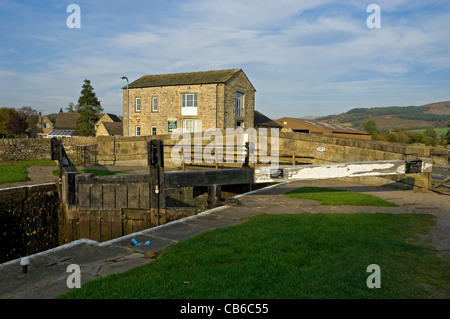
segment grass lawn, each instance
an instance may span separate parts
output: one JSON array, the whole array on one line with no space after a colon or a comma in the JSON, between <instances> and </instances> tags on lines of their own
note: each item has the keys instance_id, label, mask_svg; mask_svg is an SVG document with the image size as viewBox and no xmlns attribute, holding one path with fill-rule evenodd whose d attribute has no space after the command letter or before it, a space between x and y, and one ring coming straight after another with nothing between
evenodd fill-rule
<instances>
[{"instance_id":1,"label":"grass lawn","mask_svg":"<svg viewBox=\"0 0 450 319\"><path fill-rule=\"evenodd\" d=\"M4 163L0 163L0 184L9 183L28 181L27 167L34 166L57 166L56 162L52 160L14 160L16 161L11 161Z\"/></svg>"},{"instance_id":2,"label":"grass lawn","mask_svg":"<svg viewBox=\"0 0 450 319\"><path fill-rule=\"evenodd\" d=\"M341 190L318 187L303 187L287 193L290 198L298 198L302 199L315 200L319 201L321 205L329 205L333 206L340 205L373 206L381 207L386 206L390 206L394 207L399 206L394 203L386 201L378 197L367 194Z\"/></svg>"},{"instance_id":3,"label":"grass lawn","mask_svg":"<svg viewBox=\"0 0 450 319\"><path fill-rule=\"evenodd\" d=\"M401 298L450 298L449 286L450 278L450 261L436 257L433 249L420 242L416 233L425 233L434 223L433 215L359 214L326 214L262 215L253 217L239 225L213 230L172 245L162 251L155 261L120 274L112 275L86 283L79 289L74 289L58 298L100 299L104 298L185 299L213 298L224 299L250 299L343 298L382 298L386 299ZM372 264L379 265L381 272L381 288L369 289L366 283L369 275L366 268ZM425 287L433 287L433 292L427 291Z\"/></svg>"}]
</instances>

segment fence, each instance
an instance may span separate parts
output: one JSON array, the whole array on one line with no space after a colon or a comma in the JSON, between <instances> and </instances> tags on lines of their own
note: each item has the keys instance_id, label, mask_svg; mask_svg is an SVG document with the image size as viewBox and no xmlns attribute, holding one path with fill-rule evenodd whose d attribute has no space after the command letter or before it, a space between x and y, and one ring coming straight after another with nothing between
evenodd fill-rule
<instances>
[{"instance_id":1,"label":"fence","mask_svg":"<svg viewBox=\"0 0 450 319\"><path fill-rule=\"evenodd\" d=\"M98 163L97 160L97 156L98 152L97 148L97 144L93 145L77 145L77 163L84 166L89 165L94 165Z\"/></svg>"}]
</instances>

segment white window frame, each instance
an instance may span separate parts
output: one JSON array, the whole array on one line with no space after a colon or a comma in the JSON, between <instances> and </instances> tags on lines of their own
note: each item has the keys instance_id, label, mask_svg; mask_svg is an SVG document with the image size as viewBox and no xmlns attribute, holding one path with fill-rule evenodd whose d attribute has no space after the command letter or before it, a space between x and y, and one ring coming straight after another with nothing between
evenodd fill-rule
<instances>
[{"instance_id":1,"label":"white window frame","mask_svg":"<svg viewBox=\"0 0 450 319\"><path fill-rule=\"evenodd\" d=\"M238 92L236 92L236 117L244 117L244 93Z\"/></svg>"},{"instance_id":2,"label":"white window frame","mask_svg":"<svg viewBox=\"0 0 450 319\"><path fill-rule=\"evenodd\" d=\"M182 96L182 107L197 107L198 105L198 94L196 93L183 93ZM192 100L190 101L188 101L188 97L191 97L192 95ZM190 103L187 102L192 102Z\"/></svg>"},{"instance_id":3,"label":"white window frame","mask_svg":"<svg viewBox=\"0 0 450 319\"><path fill-rule=\"evenodd\" d=\"M136 136L141 136L141 126L136 126L135 130Z\"/></svg>"},{"instance_id":4,"label":"white window frame","mask_svg":"<svg viewBox=\"0 0 450 319\"><path fill-rule=\"evenodd\" d=\"M195 119L181 119L181 127L182 133L190 133L195 132L198 130L199 120ZM188 123L192 123L188 126L186 124Z\"/></svg>"},{"instance_id":5,"label":"white window frame","mask_svg":"<svg viewBox=\"0 0 450 319\"><path fill-rule=\"evenodd\" d=\"M153 112L157 112L158 110L158 97L153 97L152 100L152 110Z\"/></svg>"},{"instance_id":6,"label":"white window frame","mask_svg":"<svg viewBox=\"0 0 450 319\"><path fill-rule=\"evenodd\" d=\"M184 116L197 116L198 111L198 94L196 93L182 93L181 102L181 115ZM188 99L188 97L192 97L192 99Z\"/></svg>"},{"instance_id":7,"label":"white window frame","mask_svg":"<svg viewBox=\"0 0 450 319\"><path fill-rule=\"evenodd\" d=\"M140 98L136 98L135 111L137 112L141 112L141 102Z\"/></svg>"},{"instance_id":8,"label":"white window frame","mask_svg":"<svg viewBox=\"0 0 450 319\"><path fill-rule=\"evenodd\" d=\"M152 126L150 131L151 133L151 135L157 135L157 127L156 126Z\"/></svg>"}]
</instances>

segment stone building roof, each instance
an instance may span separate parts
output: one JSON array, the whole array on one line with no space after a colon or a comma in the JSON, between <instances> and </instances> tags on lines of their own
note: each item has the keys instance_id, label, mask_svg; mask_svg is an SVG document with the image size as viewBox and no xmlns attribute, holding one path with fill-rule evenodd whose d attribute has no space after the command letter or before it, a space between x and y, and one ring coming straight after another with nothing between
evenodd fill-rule
<instances>
[{"instance_id":1,"label":"stone building roof","mask_svg":"<svg viewBox=\"0 0 450 319\"><path fill-rule=\"evenodd\" d=\"M243 70L239 68L235 69L219 70L211 71L207 71L184 73L161 74L157 75L146 75L129 84L129 88L140 88L151 87L168 86L189 85L214 84L225 83ZM128 88L125 85L123 89Z\"/></svg>"},{"instance_id":2,"label":"stone building roof","mask_svg":"<svg viewBox=\"0 0 450 319\"><path fill-rule=\"evenodd\" d=\"M118 116L114 114L110 113L106 113L104 114L100 114L98 115L100 119L104 116L102 115L108 115L112 121L118 123L118 122L122 122Z\"/></svg>"},{"instance_id":3,"label":"stone building roof","mask_svg":"<svg viewBox=\"0 0 450 319\"><path fill-rule=\"evenodd\" d=\"M76 122L78 118L81 115L78 113L66 113L60 112L57 117L55 122L54 129L63 130L75 130L76 128Z\"/></svg>"},{"instance_id":4,"label":"stone building roof","mask_svg":"<svg viewBox=\"0 0 450 319\"><path fill-rule=\"evenodd\" d=\"M102 122L105 128L110 136L123 136L123 123L121 122Z\"/></svg>"}]
</instances>

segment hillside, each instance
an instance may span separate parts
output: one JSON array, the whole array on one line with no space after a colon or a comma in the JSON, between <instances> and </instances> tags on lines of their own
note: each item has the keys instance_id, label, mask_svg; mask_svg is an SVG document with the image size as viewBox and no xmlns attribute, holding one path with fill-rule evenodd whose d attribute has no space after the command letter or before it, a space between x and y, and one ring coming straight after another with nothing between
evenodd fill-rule
<instances>
[{"instance_id":1,"label":"hillside","mask_svg":"<svg viewBox=\"0 0 450 319\"><path fill-rule=\"evenodd\" d=\"M376 122L379 130L387 130L395 128L401 128L409 130L419 129L447 127L447 123L450 119L450 101L445 101L419 106L395 106L367 108L355 108L345 113L321 117L316 119L323 120L330 120L339 123L348 125L355 128L361 129L364 122L374 118Z\"/></svg>"}]
</instances>

